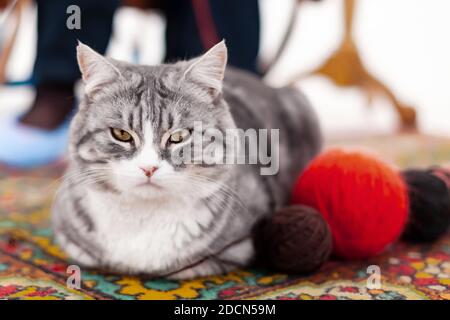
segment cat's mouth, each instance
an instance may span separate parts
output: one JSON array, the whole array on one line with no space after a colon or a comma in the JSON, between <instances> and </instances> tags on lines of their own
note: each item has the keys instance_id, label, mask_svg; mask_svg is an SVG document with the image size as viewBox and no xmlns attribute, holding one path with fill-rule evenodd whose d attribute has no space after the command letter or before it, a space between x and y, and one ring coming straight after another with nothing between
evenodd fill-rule
<instances>
[{"instance_id":1,"label":"cat's mouth","mask_svg":"<svg viewBox=\"0 0 450 320\"><path fill-rule=\"evenodd\" d=\"M137 187L146 188L152 187L158 189L163 189L162 186L159 185L149 179L149 180L146 181L138 184Z\"/></svg>"}]
</instances>

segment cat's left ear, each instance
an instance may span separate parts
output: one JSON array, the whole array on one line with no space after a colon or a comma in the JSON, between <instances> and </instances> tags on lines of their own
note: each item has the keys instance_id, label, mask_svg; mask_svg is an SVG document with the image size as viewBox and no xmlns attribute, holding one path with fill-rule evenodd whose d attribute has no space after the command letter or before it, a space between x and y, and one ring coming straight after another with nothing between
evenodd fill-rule
<instances>
[{"instance_id":1,"label":"cat's left ear","mask_svg":"<svg viewBox=\"0 0 450 320\"><path fill-rule=\"evenodd\" d=\"M223 39L222 41L215 45L202 56L193 60L183 75L188 76L201 86L207 89L214 99L222 90L222 86L227 60L227 48Z\"/></svg>"}]
</instances>

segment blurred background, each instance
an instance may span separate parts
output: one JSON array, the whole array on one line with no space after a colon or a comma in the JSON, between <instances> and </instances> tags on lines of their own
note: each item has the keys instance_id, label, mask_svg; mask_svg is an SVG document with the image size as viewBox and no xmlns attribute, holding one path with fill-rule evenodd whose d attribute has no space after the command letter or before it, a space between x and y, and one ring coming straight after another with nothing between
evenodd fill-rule
<instances>
[{"instance_id":1,"label":"blurred background","mask_svg":"<svg viewBox=\"0 0 450 320\"><path fill-rule=\"evenodd\" d=\"M387 86L403 104L413 107L417 112L417 128L422 133L431 135L450 136L450 44L447 37L450 27L450 2L445 0L356 0L353 18L353 35L359 55L368 72ZM382 96L375 96L371 101L358 86L339 86L329 77L314 75L300 79L298 75L308 72L320 66L337 50L344 38L344 0L303 1L299 4L293 0L260 0L261 27L259 61L262 66L273 60L289 26L294 10L298 11L296 21L282 53L265 78L268 83L278 87L292 82L304 91L313 103L320 117L326 137L352 137L356 135L383 135L398 132L399 118L390 100ZM115 14L113 34L106 53L115 58L147 64L156 64L161 62L164 56L164 40L165 18L156 10L140 9L129 7L121 7ZM6 79L10 82L29 80L32 71L36 49L36 5L32 2L23 12L16 40L6 67ZM0 116L23 112L33 100L33 89L26 86L0 86ZM7 23L1 31L6 32Z\"/></svg>"}]
</instances>

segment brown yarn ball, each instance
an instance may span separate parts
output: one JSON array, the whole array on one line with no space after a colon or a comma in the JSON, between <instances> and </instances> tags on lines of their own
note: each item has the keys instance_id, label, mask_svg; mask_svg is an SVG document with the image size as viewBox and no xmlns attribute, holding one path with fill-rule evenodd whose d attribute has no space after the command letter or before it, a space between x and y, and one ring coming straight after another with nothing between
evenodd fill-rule
<instances>
[{"instance_id":1,"label":"brown yarn ball","mask_svg":"<svg viewBox=\"0 0 450 320\"><path fill-rule=\"evenodd\" d=\"M283 272L298 274L303 274L312 272L318 269L329 257L332 250L332 239L331 232L327 223L319 212L310 207L299 205L284 208L280 210L271 218L263 221L256 229L255 244L259 259L271 267Z\"/></svg>"}]
</instances>

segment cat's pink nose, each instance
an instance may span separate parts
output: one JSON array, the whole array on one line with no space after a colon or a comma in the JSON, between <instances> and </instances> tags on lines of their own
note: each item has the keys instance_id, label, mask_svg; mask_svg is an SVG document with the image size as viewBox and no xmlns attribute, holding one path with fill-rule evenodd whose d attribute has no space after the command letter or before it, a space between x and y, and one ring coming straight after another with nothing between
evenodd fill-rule
<instances>
[{"instance_id":1,"label":"cat's pink nose","mask_svg":"<svg viewBox=\"0 0 450 320\"><path fill-rule=\"evenodd\" d=\"M154 173L155 172L158 170L158 167L152 166L151 167L143 168L145 167L140 167L141 169L147 177L151 177Z\"/></svg>"}]
</instances>

